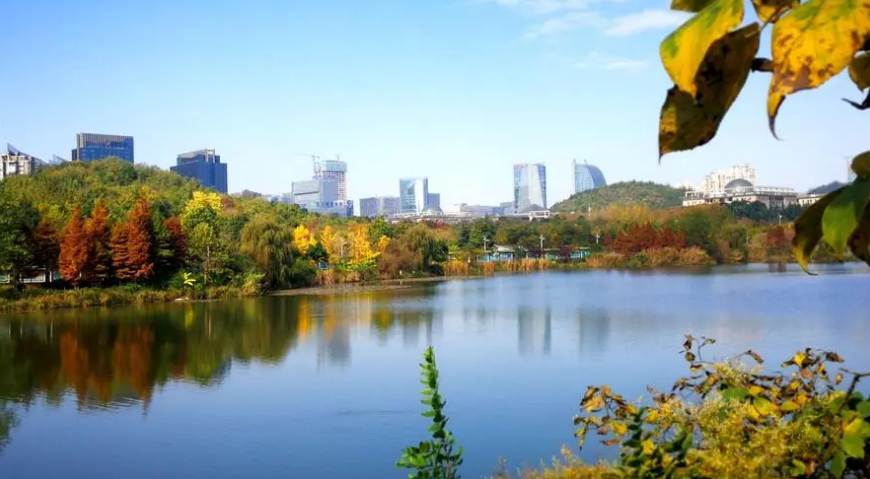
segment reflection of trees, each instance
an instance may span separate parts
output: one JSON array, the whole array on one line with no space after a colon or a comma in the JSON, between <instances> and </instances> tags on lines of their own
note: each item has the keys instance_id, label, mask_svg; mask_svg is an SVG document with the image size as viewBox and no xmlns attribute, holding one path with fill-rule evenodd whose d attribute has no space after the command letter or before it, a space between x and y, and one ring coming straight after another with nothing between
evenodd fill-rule
<instances>
[{"instance_id":1,"label":"reflection of trees","mask_svg":"<svg viewBox=\"0 0 870 479\"><path fill-rule=\"evenodd\" d=\"M14 411L2 400L0 400L0 454L1 456L4 449L10 441L11 430L17 425L17 419Z\"/></svg>"},{"instance_id":2,"label":"reflection of trees","mask_svg":"<svg viewBox=\"0 0 870 479\"><path fill-rule=\"evenodd\" d=\"M551 310L549 306L538 308L520 307L517 313L518 335L518 346L520 355L542 353L547 356L550 352L551 346Z\"/></svg>"},{"instance_id":3,"label":"reflection of trees","mask_svg":"<svg viewBox=\"0 0 870 479\"><path fill-rule=\"evenodd\" d=\"M236 363L278 364L299 342L311 339L317 344L318 356L331 364L345 364L350 360L351 336L355 329L370 330L386 338L398 329L431 333L432 321L431 305L419 299L433 293L425 289L409 293L384 291L345 296L285 297L138 308L117 308L55 312L51 322L16 318L0 322L0 400L29 405L39 396L49 405L59 405L68 393L74 394L79 407L118 407L138 403L148 404L157 389L172 381L183 381L205 386L218 386Z\"/></svg>"},{"instance_id":4,"label":"reflection of trees","mask_svg":"<svg viewBox=\"0 0 870 479\"><path fill-rule=\"evenodd\" d=\"M81 319L50 323L10 321L0 325L0 398L28 404L38 395L46 397L49 403L58 403L66 391L74 392L80 404L121 405L136 401L149 402L155 389L171 380L184 380L203 385L219 384L226 375L233 361L275 363L282 360L296 340L297 322L293 306L281 301L262 300L188 305L183 308L176 307L156 308L145 313L134 310L114 310L115 314L123 314L124 320L98 316L105 313L81 312Z\"/></svg>"}]
</instances>

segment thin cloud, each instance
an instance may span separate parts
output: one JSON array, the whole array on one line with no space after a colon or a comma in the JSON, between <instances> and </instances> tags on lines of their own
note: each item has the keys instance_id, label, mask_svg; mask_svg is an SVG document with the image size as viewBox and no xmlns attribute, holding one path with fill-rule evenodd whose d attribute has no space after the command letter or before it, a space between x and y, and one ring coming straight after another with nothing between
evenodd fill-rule
<instances>
[{"instance_id":1,"label":"thin cloud","mask_svg":"<svg viewBox=\"0 0 870 479\"><path fill-rule=\"evenodd\" d=\"M594 69L617 70L635 70L645 68L650 62L644 59L634 59L608 55L595 52L591 52L586 57L579 61L573 63L572 66L579 69Z\"/></svg>"},{"instance_id":2,"label":"thin cloud","mask_svg":"<svg viewBox=\"0 0 870 479\"><path fill-rule=\"evenodd\" d=\"M645 9L643 11L619 17L613 19L610 26L604 30L604 34L610 36L630 36L649 31L668 29L674 28L684 23L691 15L685 12L657 9Z\"/></svg>"},{"instance_id":3,"label":"thin cloud","mask_svg":"<svg viewBox=\"0 0 870 479\"><path fill-rule=\"evenodd\" d=\"M605 20L596 12L575 12L551 19L544 22L530 30L523 35L524 39L529 40L543 36L552 35L584 26L600 28L605 24Z\"/></svg>"},{"instance_id":4,"label":"thin cloud","mask_svg":"<svg viewBox=\"0 0 870 479\"><path fill-rule=\"evenodd\" d=\"M475 0L479 3L490 3L502 7L514 9L529 13L541 15L553 14L563 12L582 10L589 8L593 4L598 3L603 0ZM621 0L611 0L614 1L623 1Z\"/></svg>"}]
</instances>

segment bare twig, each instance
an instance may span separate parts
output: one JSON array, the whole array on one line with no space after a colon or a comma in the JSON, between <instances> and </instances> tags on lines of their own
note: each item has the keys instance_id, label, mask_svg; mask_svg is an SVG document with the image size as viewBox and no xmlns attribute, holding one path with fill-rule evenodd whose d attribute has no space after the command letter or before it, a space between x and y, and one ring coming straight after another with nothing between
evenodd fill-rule
<instances>
[{"instance_id":1,"label":"bare twig","mask_svg":"<svg viewBox=\"0 0 870 479\"><path fill-rule=\"evenodd\" d=\"M849 370L844 368L840 368L841 372L852 375L852 380L846 392L845 399L838 409L838 412L841 411L853 394L858 383L861 379L866 377L870 377L870 372L866 373L860 373Z\"/></svg>"},{"instance_id":2,"label":"bare twig","mask_svg":"<svg viewBox=\"0 0 870 479\"><path fill-rule=\"evenodd\" d=\"M855 108L859 110L865 110L870 109L870 90L865 98L862 103L858 103L854 101L845 98L841 99Z\"/></svg>"},{"instance_id":3,"label":"bare twig","mask_svg":"<svg viewBox=\"0 0 870 479\"><path fill-rule=\"evenodd\" d=\"M751 71L760 72L773 72L773 62L769 59L760 57L754 59L750 67Z\"/></svg>"}]
</instances>

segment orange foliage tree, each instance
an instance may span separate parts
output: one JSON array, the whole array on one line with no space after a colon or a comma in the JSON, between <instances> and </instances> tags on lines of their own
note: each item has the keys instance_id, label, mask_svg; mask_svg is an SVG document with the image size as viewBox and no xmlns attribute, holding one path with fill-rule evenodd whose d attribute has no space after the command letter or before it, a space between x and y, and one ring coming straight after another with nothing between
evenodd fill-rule
<instances>
[{"instance_id":1,"label":"orange foliage tree","mask_svg":"<svg viewBox=\"0 0 870 479\"><path fill-rule=\"evenodd\" d=\"M88 252L88 263L86 268L89 276L99 281L104 281L108 278L111 271L112 261L110 249L110 233L108 213L105 203L101 200L97 200L92 213L85 225L85 233L87 238Z\"/></svg>"},{"instance_id":2,"label":"orange foliage tree","mask_svg":"<svg viewBox=\"0 0 870 479\"><path fill-rule=\"evenodd\" d=\"M128 278L137 281L149 278L152 274L154 265L150 256L152 237L151 215L150 208L146 199L140 196L134 205L128 216L127 233L127 267Z\"/></svg>"},{"instance_id":3,"label":"orange foliage tree","mask_svg":"<svg viewBox=\"0 0 870 479\"><path fill-rule=\"evenodd\" d=\"M75 205L72 218L68 222L64 230L63 239L60 247L59 264L61 275L67 280L77 286L80 281L89 279L85 277L88 258L88 245L81 212L80 207Z\"/></svg>"},{"instance_id":4,"label":"orange foliage tree","mask_svg":"<svg viewBox=\"0 0 870 479\"><path fill-rule=\"evenodd\" d=\"M119 221L113 226L110 241L110 248L113 266L115 271L115 277L119 280L124 280L129 279L131 275L128 267L129 259L127 244L128 230L127 224Z\"/></svg>"}]
</instances>

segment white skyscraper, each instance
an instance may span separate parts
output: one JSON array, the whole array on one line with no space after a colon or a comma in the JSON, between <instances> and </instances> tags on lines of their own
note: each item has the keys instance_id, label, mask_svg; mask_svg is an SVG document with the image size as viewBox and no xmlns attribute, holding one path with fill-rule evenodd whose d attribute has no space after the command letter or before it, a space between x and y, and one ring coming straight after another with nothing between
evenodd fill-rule
<instances>
[{"instance_id":1,"label":"white skyscraper","mask_svg":"<svg viewBox=\"0 0 870 479\"><path fill-rule=\"evenodd\" d=\"M412 213L419 214L429 206L428 178L424 177L418 178L410 178L400 179L400 205L402 213Z\"/></svg>"},{"instance_id":2,"label":"white skyscraper","mask_svg":"<svg viewBox=\"0 0 870 479\"><path fill-rule=\"evenodd\" d=\"M519 213L535 209L547 209L547 203L546 167L542 164L516 164L514 168L514 210Z\"/></svg>"}]
</instances>

